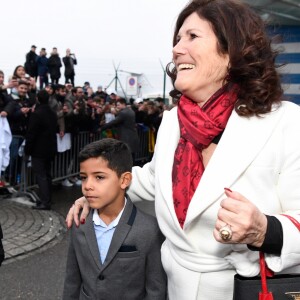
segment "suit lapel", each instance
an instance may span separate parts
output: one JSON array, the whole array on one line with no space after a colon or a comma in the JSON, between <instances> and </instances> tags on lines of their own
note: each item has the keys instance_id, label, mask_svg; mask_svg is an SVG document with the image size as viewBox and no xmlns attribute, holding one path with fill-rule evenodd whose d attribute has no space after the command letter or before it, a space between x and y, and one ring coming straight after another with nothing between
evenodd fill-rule
<instances>
[{"instance_id":1,"label":"suit lapel","mask_svg":"<svg viewBox=\"0 0 300 300\"><path fill-rule=\"evenodd\" d=\"M102 267L102 263L101 263L99 251L97 241L93 223L93 210L90 210L90 212L87 218L86 225L81 225L86 238L87 244L91 252L93 258L98 268L101 269Z\"/></svg>"},{"instance_id":2,"label":"suit lapel","mask_svg":"<svg viewBox=\"0 0 300 300\"><path fill-rule=\"evenodd\" d=\"M184 228L188 226L194 218L195 218L209 206L215 202L224 192L224 187L230 188L255 158L266 143L280 119L284 109L279 109L263 117L254 117L248 118L240 117L233 111L222 137L216 149L207 166L196 191L189 206L185 223Z\"/></svg>"},{"instance_id":3,"label":"suit lapel","mask_svg":"<svg viewBox=\"0 0 300 300\"><path fill-rule=\"evenodd\" d=\"M127 236L133 224L136 212L136 208L132 203L128 195L126 195L127 201L127 202L122 215L117 226L116 227L105 261L103 265L102 266L103 269L107 267L116 255Z\"/></svg>"}]
</instances>

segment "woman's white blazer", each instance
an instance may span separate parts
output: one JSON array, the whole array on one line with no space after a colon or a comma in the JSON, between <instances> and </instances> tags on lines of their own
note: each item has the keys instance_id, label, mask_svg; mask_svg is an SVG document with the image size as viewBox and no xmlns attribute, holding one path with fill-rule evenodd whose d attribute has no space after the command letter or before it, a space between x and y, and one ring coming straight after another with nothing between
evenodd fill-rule
<instances>
[{"instance_id":1,"label":"woman's white blazer","mask_svg":"<svg viewBox=\"0 0 300 300\"><path fill-rule=\"evenodd\" d=\"M263 213L277 217L283 226L283 245L281 256L267 255L267 265L275 272L288 272L296 269L300 274L300 232L289 219L280 214L284 213L289 214L300 221L300 109L295 103L283 102L280 107L274 108L272 112L260 117L242 118L233 111L222 137L207 166L189 206L183 230L179 225L173 205L172 190L172 170L174 154L180 134L176 107L164 113L158 136L152 161L142 167L133 167L133 181L128 194L134 201L145 200L155 200L155 210L160 228L166 238L162 248L162 262L168 277L168 289L170 299L232 300L233 277L236 272L244 276L255 276L259 273L258 252L249 251L247 246L242 244L221 244L214 239L213 232L221 200L225 198L224 187L240 193L255 204Z\"/></svg>"}]
</instances>

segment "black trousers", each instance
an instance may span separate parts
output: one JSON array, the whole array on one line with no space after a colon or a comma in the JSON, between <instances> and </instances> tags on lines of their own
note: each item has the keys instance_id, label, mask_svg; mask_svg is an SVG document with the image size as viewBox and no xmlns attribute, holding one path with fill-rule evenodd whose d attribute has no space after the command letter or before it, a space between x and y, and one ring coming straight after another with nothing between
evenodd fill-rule
<instances>
[{"instance_id":1,"label":"black trousers","mask_svg":"<svg viewBox=\"0 0 300 300\"><path fill-rule=\"evenodd\" d=\"M59 78L53 77L51 77L51 83L54 84L54 85L59 83Z\"/></svg>"},{"instance_id":2,"label":"black trousers","mask_svg":"<svg viewBox=\"0 0 300 300\"><path fill-rule=\"evenodd\" d=\"M50 208L51 206L52 187L51 168L51 160L47 159L32 157L32 167L35 177L36 177L36 181L39 187L39 190L40 204L44 205Z\"/></svg>"},{"instance_id":3,"label":"black trousers","mask_svg":"<svg viewBox=\"0 0 300 300\"><path fill-rule=\"evenodd\" d=\"M65 83L70 83L74 86L72 87L75 87L74 79L74 75L72 75L66 76L65 74Z\"/></svg>"},{"instance_id":4,"label":"black trousers","mask_svg":"<svg viewBox=\"0 0 300 300\"><path fill-rule=\"evenodd\" d=\"M39 76L39 78L40 90L47 86L49 82L48 79L48 75L43 75L45 76Z\"/></svg>"}]
</instances>

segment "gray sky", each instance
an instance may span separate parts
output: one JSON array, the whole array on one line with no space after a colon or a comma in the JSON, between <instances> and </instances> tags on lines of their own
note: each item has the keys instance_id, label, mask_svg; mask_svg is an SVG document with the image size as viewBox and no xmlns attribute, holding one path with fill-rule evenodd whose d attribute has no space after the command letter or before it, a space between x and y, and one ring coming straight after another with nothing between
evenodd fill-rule
<instances>
[{"instance_id":1,"label":"gray sky","mask_svg":"<svg viewBox=\"0 0 300 300\"><path fill-rule=\"evenodd\" d=\"M32 44L38 45L37 52L44 46L50 55L52 47L57 47L61 57L65 55L66 48L70 48L72 52L76 54L78 61L76 68L75 84L82 85L85 80L90 81L94 88L100 84L106 87L114 77L113 60L116 66L120 63L119 70L140 72L145 74L147 78L142 78L142 88L143 94L162 91L163 81L163 72L159 60L165 65L172 59L172 35L177 15L186 4L188 0L71 0L52 0L47 2L38 0L25 0L2 1L1 16L0 22L1 28L0 66L8 79L17 65L24 64L25 54L29 51ZM118 72L119 77L124 87L128 74L124 72ZM167 92L171 86L167 78ZM110 87L114 88L114 84Z\"/></svg>"}]
</instances>

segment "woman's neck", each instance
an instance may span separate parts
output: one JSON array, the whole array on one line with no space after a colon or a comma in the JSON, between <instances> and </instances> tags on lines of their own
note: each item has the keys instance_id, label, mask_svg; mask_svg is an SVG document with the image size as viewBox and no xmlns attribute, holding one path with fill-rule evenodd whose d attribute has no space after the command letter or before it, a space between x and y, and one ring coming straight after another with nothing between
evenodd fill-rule
<instances>
[{"instance_id":1,"label":"woman's neck","mask_svg":"<svg viewBox=\"0 0 300 300\"><path fill-rule=\"evenodd\" d=\"M223 87L223 83L214 83L216 84L212 84L205 89L198 90L191 93L191 96L187 95L190 93L182 93L186 96L192 100L196 103L201 107L216 93L219 89Z\"/></svg>"}]
</instances>

